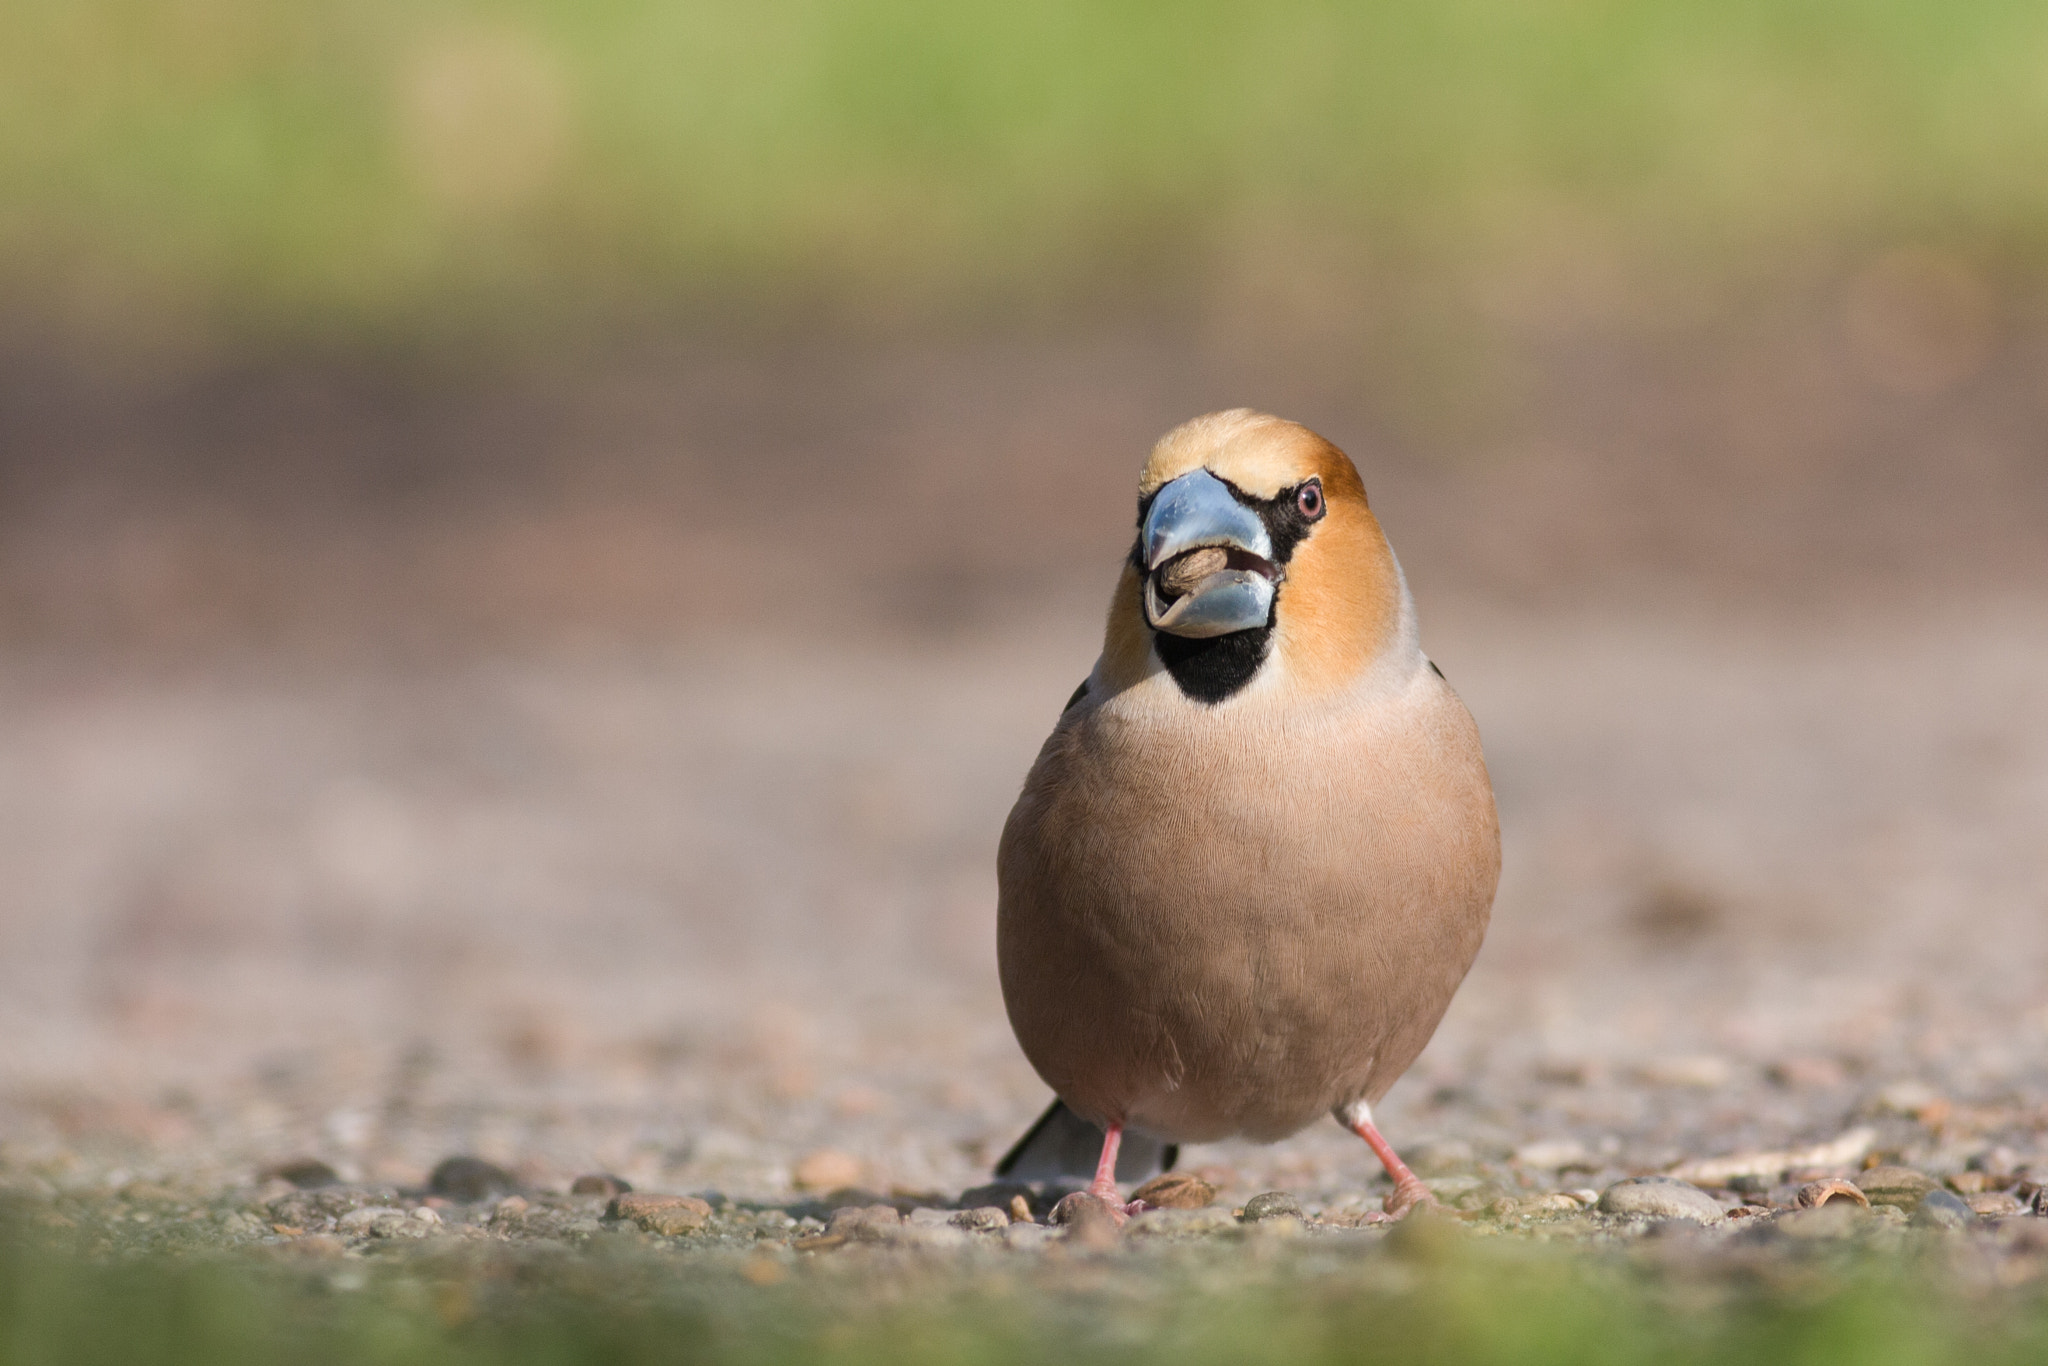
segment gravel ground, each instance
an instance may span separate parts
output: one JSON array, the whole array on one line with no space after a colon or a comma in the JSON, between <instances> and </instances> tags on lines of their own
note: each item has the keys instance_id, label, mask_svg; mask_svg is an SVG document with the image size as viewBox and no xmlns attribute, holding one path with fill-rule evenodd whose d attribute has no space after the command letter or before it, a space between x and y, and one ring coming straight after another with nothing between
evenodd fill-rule
<instances>
[{"instance_id":1,"label":"gravel ground","mask_svg":"<svg viewBox=\"0 0 2048 1366\"><path fill-rule=\"evenodd\" d=\"M1048 1098L1008 1036L993 971L994 841L1029 759L1095 651L1101 598L1125 520L1126 452L1218 392L1258 394L1344 433L1346 380L1186 365L1172 348L884 348L868 371L841 356L793 387L782 369L700 358L576 398L356 401L320 386L202 392L149 409L17 384L0 414L24 511L0 552L0 868L0 1185L90 1244L250 1244L344 1262L511 1241L537 1249L614 1240L752 1269L1064 1246L1068 1235L956 1227L931 1213L830 1244L834 1208L953 1211ZM1610 1242L1656 1221L1589 1209L1584 1196L1641 1174L1685 1174L1730 1216L1641 1248L1960 1247L2015 1280L2038 1269L2031 1198L2048 1150L2048 609L2034 338L1977 395L1920 404L1866 393L1803 334L1731 347L1715 365L1577 352L1519 434L1462 467L1361 452L1420 596L1426 643L1479 718L1502 807L1506 868L1489 943L1431 1047L1382 1108L1382 1125L1476 1232ZM1133 1227L1127 1246L1369 1247L1386 1235L1356 1223L1381 1193L1362 1146L1330 1124L1269 1148L1224 1143L1186 1151L1218 1203ZM1913 1225L1910 1214L1797 1208L1802 1186L1905 1164L1976 1204L1964 1233ZM569 1188L587 1174L708 1202L701 1228L657 1235ZM458 1154L503 1168L516 1199L434 1201L431 1174ZM440 440L476 468L403 497L414 446ZM771 565L747 557L762 468L787 532ZM1232 1213L1277 1190L1305 1217L1244 1225ZM499 446L525 461L517 498L487 499ZM63 484L67 457L112 450L103 478ZM301 1192L273 1174L320 1161L339 1184ZM847 434L838 448L777 463L819 430ZM369 489L291 500L355 469ZM305 460L269 460L289 432Z\"/></svg>"},{"instance_id":2,"label":"gravel ground","mask_svg":"<svg viewBox=\"0 0 2048 1366\"><path fill-rule=\"evenodd\" d=\"M577 1175L611 1173L643 1192L699 1193L714 1204L713 1237L791 1246L841 1202L953 1207L1045 1100L1009 1038L991 976L992 842L1020 772L1092 643L1085 624L1057 623L1000 639L811 656L775 640L640 658L577 656L350 675L254 668L181 679L17 670L5 683L5 837L16 889L5 924L0 1169L8 1186L91 1224L134 1206L106 1228L355 1250L404 1239L595 1237L606 1202L566 1194ZM1482 719L1502 801L1508 870L1487 950L1433 1046L1384 1107L1385 1126L1467 1217L1548 1237L1598 1237L1621 1226L1570 1203L1631 1175L1680 1170L1728 1205L1789 1210L1800 1183L1903 1161L1983 1203L1986 1246L2031 1248L2009 1218L2048 1164L2042 829L2048 813L2048 614L2025 606L1908 629L1882 619L1792 627L1738 620L1514 619L1451 602L1426 607L1432 647ZM1225 1143L1187 1151L1227 1215L1259 1191L1290 1191L1320 1228L1347 1225L1378 1199L1367 1154L1332 1124L1270 1148ZM418 1209L436 1163L462 1153L502 1165L528 1207L443 1206L440 1221L345 1217L354 1206ZM294 1195L263 1174L302 1157L328 1163L344 1186ZM935 1246L1011 1245L1006 1236L944 1230Z\"/></svg>"}]
</instances>

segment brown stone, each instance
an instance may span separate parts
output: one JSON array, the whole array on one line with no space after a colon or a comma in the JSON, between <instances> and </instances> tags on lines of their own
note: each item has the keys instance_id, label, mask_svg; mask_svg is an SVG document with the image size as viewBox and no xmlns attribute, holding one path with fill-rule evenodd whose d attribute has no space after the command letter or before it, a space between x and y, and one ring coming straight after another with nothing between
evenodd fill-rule
<instances>
[{"instance_id":1,"label":"brown stone","mask_svg":"<svg viewBox=\"0 0 2048 1366\"><path fill-rule=\"evenodd\" d=\"M862 1241L881 1241L890 1236L890 1231L902 1223L900 1213L891 1206L878 1204L864 1207L844 1207L833 1212L826 1231L827 1235Z\"/></svg>"},{"instance_id":2,"label":"brown stone","mask_svg":"<svg viewBox=\"0 0 2048 1366\"><path fill-rule=\"evenodd\" d=\"M1937 1189L1937 1184L1931 1177L1912 1169L1899 1166L1880 1166L1861 1172L1853 1181L1873 1205L1890 1205L1909 1210L1915 1209L1930 1191Z\"/></svg>"},{"instance_id":3,"label":"brown stone","mask_svg":"<svg viewBox=\"0 0 2048 1366\"><path fill-rule=\"evenodd\" d=\"M1193 1173L1168 1172L1153 1178L1137 1188L1132 1194L1132 1201L1163 1209L1194 1209L1206 1207L1216 1198L1216 1188Z\"/></svg>"},{"instance_id":4,"label":"brown stone","mask_svg":"<svg viewBox=\"0 0 2048 1366\"><path fill-rule=\"evenodd\" d=\"M570 1194L612 1198L633 1192L631 1184L622 1178L606 1173L594 1173L577 1176L570 1186Z\"/></svg>"},{"instance_id":5,"label":"brown stone","mask_svg":"<svg viewBox=\"0 0 2048 1366\"><path fill-rule=\"evenodd\" d=\"M708 1203L698 1197L626 1193L613 1198L607 1211L607 1218L628 1221L645 1231L665 1236L675 1236L700 1229L709 1221L712 1211Z\"/></svg>"},{"instance_id":6,"label":"brown stone","mask_svg":"<svg viewBox=\"0 0 2048 1366\"><path fill-rule=\"evenodd\" d=\"M265 1170L261 1175L267 1179L280 1179L299 1189L317 1189L339 1184L340 1177L331 1166L315 1158L300 1158L284 1162Z\"/></svg>"},{"instance_id":7,"label":"brown stone","mask_svg":"<svg viewBox=\"0 0 2048 1366\"><path fill-rule=\"evenodd\" d=\"M1082 1190L1068 1194L1055 1204L1048 1217L1048 1222L1066 1229L1068 1242L1091 1248L1113 1247L1121 1237L1116 1214L1105 1200Z\"/></svg>"},{"instance_id":8,"label":"brown stone","mask_svg":"<svg viewBox=\"0 0 2048 1366\"><path fill-rule=\"evenodd\" d=\"M1961 1196L1964 1202L1977 1216L1994 1218L2015 1216L2028 1212L2028 1206L2017 1197L2009 1192L1999 1191L1982 1191Z\"/></svg>"},{"instance_id":9,"label":"brown stone","mask_svg":"<svg viewBox=\"0 0 2048 1366\"><path fill-rule=\"evenodd\" d=\"M859 1160L837 1149L820 1149L805 1155L797 1162L792 1172L793 1183L800 1189L822 1191L837 1190L857 1186L863 1177L863 1166Z\"/></svg>"}]
</instances>

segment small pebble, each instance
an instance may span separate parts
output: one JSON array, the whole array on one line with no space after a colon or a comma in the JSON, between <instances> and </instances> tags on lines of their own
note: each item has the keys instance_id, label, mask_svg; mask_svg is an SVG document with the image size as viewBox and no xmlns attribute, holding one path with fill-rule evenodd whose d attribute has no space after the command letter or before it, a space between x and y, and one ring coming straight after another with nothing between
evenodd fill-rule
<instances>
[{"instance_id":1,"label":"small pebble","mask_svg":"<svg viewBox=\"0 0 2048 1366\"><path fill-rule=\"evenodd\" d=\"M864 1207L847 1206L834 1211L827 1226L827 1236L863 1241L883 1241L890 1231L902 1222L900 1214L892 1207L880 1204Z\"/></svg>"},{"instance_id":2,"label":"small pebble","mask_svg":"<svg viewBox=\"0 0 2048 1366\"><path fill-rule=\"evenodd\" d=\"M820 1149L807 1154L798 1161L792 1171L792 1181L799 1189L828 1192L858 1186L863 1176L863 1167L859 1160L837 1149Z\"/></svg>"},{"instance_id":3,"label":"small pebble","mask_svg":"<svg viewBox=\"0 0 2048 1366\"><path fill-rule=\"evenodd\" d=\"M1588 1153L1584 1144L1574 1139L1552 1139L1526 1144L1514 1150L1510 1160L1519 1166L1556 1171L1564 1167L1585 1164L1588 1160Z\"/></svg>"},{"instance_id":4,"label":"small pebble","mask_svg":"<svg viewBox=\"0 0 2048 1366\"><path fill-rule=\"evenodd\" d=\"M1839 1087L1847 1082L1849 1076L1842 1064L1833 1058L1813 1056L1787 1058L1771 1065L1766 1072L1767 1079L1777 1085L1793 1089L1811 1088L1815 1089Z\"/></svg>"},{"instance_id":5,"label":"small pebble","mask_svg":"<svg viewBox=\"0 0 2048 1366\"><path fill-rule=\"evenodd\" d=\"M341 1179L336 1171L326 1163L313 1158L301 1158L279 1164L263 1172L264 1179L280 1179L301 1190L317 1189L339 1184Z\"/></svg>"},{"instance_id":6,"label":"small pebble","mask_svg":"<svg viewBox=\"0 0 2048 1366\"><path fill-rule=\"evenodd\" d=\"M953 1226L975 1231L1000 1231L1010 1226L1013 1220L1001 1209L989 1206L955 1212L949 1221Z\"/></svg>"},{"instance_id":7,"label":"small pebble","mask_svg":"<svg viewBox=\"0 0 2048 1366\"><path fill-rule=\"evenodd\" d=\"M1600 1196L1599 1209L1606 1213L1658 1219L1686 1219L1701 1223L1716 1223L1725 1216L1720 1204L1704 1191L1686 1182L1662 1175L1625 1179L1608 1187Z\"/></svg>"},{"instance_id":8,"label":"small pebble","mask_svg":"<svg viewBox=\"0 0 2048 1366\"><path fill-rule=\"evenodd\" d=\"M1278 1191L1270 1191L1253 1196L1245 1203L1241 1217L1243 1222L1254 1223L1280 1218L1292 1218L1300 1221L1305 1217L1301 1205L1290 1193Z\"/></svg>"},{"instance_id":9,"label":"small pebble","mask_svg":"<svg viewBox=\"0 0 2048 1366\"><path fill-rule=\"evenodd\" d=\"M1066 1230L1069 1241L1088 1247L1104 1247L1114 1245L1120 1236L1116 1217L1104 1200L1087 1192L1077 1191L1064 1196L1054 1206L1048 1217L1049 1222Z\"/></svg>"},{"instance_id":10,"label":"small pebble","mask_svg":"<svg viewBox=\"0 0 2048 1366\"><path fill-rule=\"evenodd\" d=\"M1520 1212L1535 1214L1576 1214L1589 1204L1597 1202L1597 1195L1594 1202L1584 1202L1571 1193L1560 1192L1543 1195L1519 1203Z\"/></svg>"},{"instance_id":11,"label":"small pebble","mask_svg":"<svg viewBox=\"0 0 2048 1366\"><path fill-rule=\"evenodd\" d=\"M503 1168L477 1157L459 1155L446 1158L434 1168L429 1178L429 1193L464 1203L473 1203L516 1192L519 1186L517 1179Z\"/></svg>"},{"instance_id":12,"label":"small pebble","mask_svg":"<svg viewBox=\"0 0 2048 1366\"><path fill-rule=\"evenodd\" d=\"M632 1192L633 1187L622 1178L606 1173L593 1173L576 1176L570 1187L570 1193L574 1195L601 1196L607 1199Z\"/></svg>"},{"instance_id":13,"label":"small pebble","mask_svg":"<svg viewBox=\"0 0 2048 1366\"><path fill-rule=\"evenodd\" d=\"M755 1255L750 1257L742 1264L741 1274L750 1284L763 1287L777 1284L787 1276L787 1269L773 1256Z\"/></svg>"},{"instance_id":14,"label":"small pebble","mask_svg":"<svg viewBox=\"0 0 2048 1366\"><path fill-rule=\"evenodd\" d=\"M1937 1184L1931 1177L1912 1169L1899 1166L1880 1166L1861 1172L1853 1181L1873 1205L1893 1205L1910 1211L1919 1205L1928 1194L1937 1188Z\"/></svg>"},{"instance_id":15,"label":"small pebble","mask_svg":"<svg viewBox=\"0 0 2048 1366\"><path fill-rule=\"evenodd\" d=\"M1976 1215L1961 1198L1944 1189L1934 1188L1927 1192L1913 1212L1912 1221L1915 1225L1951 1230L1967 1228L1976 1222Z\"/></svg>"},{"instance_id":16,"label":"small pebble","mask_svg":"<svg viewBox=\"0 0 2048 1366\"><path fill-rule=\"evenodd\" d=\"M700 1229L710 1220L713 1211L707 1201L690 1196L626 1193L613 1198L607 1210L607 1219L630 1221L644 1231L664 1236L676 1236Z\"/></svg>"},{"instance_id":17,"label":"small pebble","mask_svg":"<svg viewBox=\"0 0 2048 1366\"><path fill-rule=\"evenodd\" d=\"M2016 1196L2006 1191L1984 1191L1959 1197L1978 1217L2008 1217L2027 1213L2027 1206Z\"/></svg>"},{"instance_id":18,"label":"small pebble","mask_svg":"<svg viewBox=\"0 0 2048 1366\"><path fill-rule=\"evenodd\" d=\"M1943 1105L1942 1097L1930 1087L1917 1081L1898 1081L1885 1086L1873 1097L1872 1108L1882 1113L1889 1113L1918 1118Z\"/></svg>"}]
</instances>

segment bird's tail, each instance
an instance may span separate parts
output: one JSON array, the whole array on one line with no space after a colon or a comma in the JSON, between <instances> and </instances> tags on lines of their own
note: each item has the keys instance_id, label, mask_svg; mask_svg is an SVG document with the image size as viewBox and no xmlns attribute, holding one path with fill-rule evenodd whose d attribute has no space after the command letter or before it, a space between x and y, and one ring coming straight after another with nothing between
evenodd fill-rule
<instances>
[{"instance_id":1,"label":"bird's tail","mask_svg":"<svg viewBox=\"0 0 2048 1366\"><path fill-rule=\"evenodd\" d=\"M996 1165L995 1176L1022 1182L1055 1181L1066 1179L1089 1180L1095 1175L1106 1132L1078 1115L1057 1099ZM1141 1182L1174 1167L1178 1158L1178 1146L1126 1130L1119 1150L1115 1175L1119 1183Z\"/></svg>"}]
</instances>

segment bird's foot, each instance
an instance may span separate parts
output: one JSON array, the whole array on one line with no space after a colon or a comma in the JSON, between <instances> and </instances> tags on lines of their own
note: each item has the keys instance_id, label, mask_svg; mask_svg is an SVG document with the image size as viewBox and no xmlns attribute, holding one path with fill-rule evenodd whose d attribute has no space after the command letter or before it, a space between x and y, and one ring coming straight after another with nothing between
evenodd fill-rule
<instances>
[{"instance_id":1,"label":"bird's foot","mask_svg":"<svg viewBox=\"0 0 2048 1366\"><path fill-rule=\"evenodd\" d=\"M1087 1195L1100 1202L1109 1210L1116 1224L1120 1227L1130 1218L1153 1207L1141 1200L1124 1201L1114 1184L1105 1184L1098 1180L1089 1187Z\"/></svg>"},{"instance_id":2,"label":"bird's foot","mask_svg":"<svg viewBox=\"0 0 2048 1366\"><path fill-rule=\"evenodd\" d=\"M1394 1189L1383 1201L1382 1212L1367 1215L1364 1220L1368 1223L1397 1222L1419 1208L1441 1209L1440 1203L1424 1183L1411 1175L1405 1179L1397 1181Z\"/></svg>"},{"instance_id":3,"label":"bird's foot","mask_svg":"<svg viewBox=\"0 0 2048 1366\"><path fill-rule=\"evenodd\" d=\"M1071 1233L1081 1235L1084 1241L1098 1234L1089 1234L1091 1229L1111 1240L1130 1218L1152 1207L1141 1201L1124 1202L1113 1189L1106 1197L1092 1190L1071 1192L1056 1203L1047 1218L1052 1225L1067 1227Z\"/></svg>"}]
</instances>

